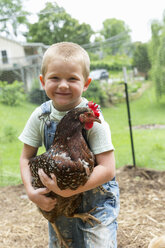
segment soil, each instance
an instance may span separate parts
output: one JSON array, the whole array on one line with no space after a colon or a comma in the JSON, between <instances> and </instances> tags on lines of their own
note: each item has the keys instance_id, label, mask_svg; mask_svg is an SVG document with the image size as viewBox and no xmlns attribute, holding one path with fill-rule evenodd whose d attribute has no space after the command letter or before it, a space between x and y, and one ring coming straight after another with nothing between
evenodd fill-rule
<instances>
[{"instance_id":1,"label":"soil","mask_svg":"<svg viewBox=\"0 0 165 248\"><path fill-rule=\"evenodd\" d=\"M117 170L117 181L119 182L120 190L120 201L121 207L118 219L118 248L147 248L150 240L157 236L163 235L165 231L165 171L158 171L145 169L135 168L131 166L126 166ZM12 186L0 188L0 201L1 205L0 210L0 248L44 248L48 247L47 222L38 211L35 205L27 199L23 185L18 185L16 186Z\"/></svg>"}]
</instances>

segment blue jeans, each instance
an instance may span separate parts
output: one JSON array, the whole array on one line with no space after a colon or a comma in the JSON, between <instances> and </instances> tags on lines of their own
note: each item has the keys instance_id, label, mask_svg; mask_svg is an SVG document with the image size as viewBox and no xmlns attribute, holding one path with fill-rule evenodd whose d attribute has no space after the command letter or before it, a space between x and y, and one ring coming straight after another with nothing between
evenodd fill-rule
<instances>
[{"instance_id":1,"label":"blue jeans","mask_svg":"<svg viewBox=\"0 0 165 248\"><path fill-rule=\"evenodd\" d=\"M83 222L80 218L66 218L65 216L57 217L56 224L65 240L71 239L71 242L67 242L69 247L74 248L117 248L117 218L119 211L119 192L118 183L114 180L111 181L97 188L83 193L83 198L81 206L80 205L78 213L85 213L96 207L96 208L91 214L101 221L101 225L92 220L94 226L92 226L88 223ZM49 224L49 248L61 248L55 233L50 223Z\"/></svg>"}]
</instances>

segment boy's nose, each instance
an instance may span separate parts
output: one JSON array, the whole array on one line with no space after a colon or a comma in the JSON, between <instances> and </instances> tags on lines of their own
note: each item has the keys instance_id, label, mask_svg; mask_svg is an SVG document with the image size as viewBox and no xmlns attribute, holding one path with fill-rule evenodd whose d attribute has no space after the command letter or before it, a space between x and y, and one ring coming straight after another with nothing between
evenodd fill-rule
<instances>
[{"instance_id":1,"label":"boy's nose","mask_svg":"<svg viewBox=\"0 0 165 248\"><path fill-rule=\"evenodd\" d=\"M67 81L63 79L64 80L61 80L59 84L59 88L63 89L64 88L68 88L69 87Z\"/></svg>"}]
</instances>

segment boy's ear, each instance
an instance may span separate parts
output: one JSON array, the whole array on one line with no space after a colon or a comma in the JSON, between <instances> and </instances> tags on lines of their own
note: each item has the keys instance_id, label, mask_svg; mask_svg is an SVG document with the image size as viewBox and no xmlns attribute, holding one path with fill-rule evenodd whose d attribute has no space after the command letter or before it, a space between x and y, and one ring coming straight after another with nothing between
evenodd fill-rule
<instances>
[{"instance_id":1,"label":"boy's ear","mask_svg":"<svg viewBox=\"0 0 165 248\"><path fill-rule=\"evenodd\" d=\"M41 75L40 76L39 75L40 81L44 90L45 87L45 83L44 80L43 75Z\"/></svg>"},{"instance_id":2,"label":"boy's ear","mask_svg":"<svg viewBox=\"0 0 165 248\"><path fill-rule=\"evenodd\" d=\"M86 91L88 88L92 80L91 78L88 78L85 83L84 86L84 90L82 91Z\"/></svg>"}]
</instances>

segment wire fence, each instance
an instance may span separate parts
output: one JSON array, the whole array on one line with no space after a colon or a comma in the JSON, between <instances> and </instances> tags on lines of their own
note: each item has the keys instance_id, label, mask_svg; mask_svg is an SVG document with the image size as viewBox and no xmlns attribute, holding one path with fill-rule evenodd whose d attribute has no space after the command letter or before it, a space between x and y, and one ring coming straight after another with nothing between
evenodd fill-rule
<instances>
[{"instance_id":1,"label":"wire fence","mask_svg":"<svg viewBox=\"0 0 165 248\"><path fill-rule=\"evenodd\" d=\"M30 90L32 87L33 83L36 78L38 78L39 81L39 77L41 65L41 61L42 57L39 55L34 55L30 56L20 57L13 58L9 58L8 63L6 63L4 64L2 58L0 61L0 81L6 81L10 83L11 83L16 80L23 82L24 82L24 86L26 91Z\"/></svg>"}]
</instances>

